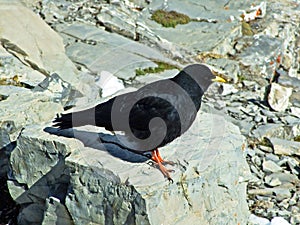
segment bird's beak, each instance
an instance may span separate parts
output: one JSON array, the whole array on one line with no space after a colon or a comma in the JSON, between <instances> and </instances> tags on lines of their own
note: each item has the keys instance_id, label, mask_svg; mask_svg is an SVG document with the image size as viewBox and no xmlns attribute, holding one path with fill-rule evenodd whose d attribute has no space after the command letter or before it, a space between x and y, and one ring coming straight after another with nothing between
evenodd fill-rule
<instances>
[{"instance_id":1,"label":"bird's beak","mask_svg":"<svg viewBox=\"0 0 300 225\"><path fill-rule=\"evenodd\" d=\"M219 76L217 76L211 80L214 82L218 82L225 83L228 82L223 78Z\"/></svg>"}]
</instances>

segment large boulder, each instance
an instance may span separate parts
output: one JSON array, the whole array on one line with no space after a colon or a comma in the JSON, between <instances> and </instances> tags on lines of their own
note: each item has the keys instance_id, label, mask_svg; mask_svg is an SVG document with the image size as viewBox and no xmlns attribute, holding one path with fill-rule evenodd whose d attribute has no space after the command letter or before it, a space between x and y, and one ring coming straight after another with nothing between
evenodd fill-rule
<instances>
[{"instance_id":1,"label":"large boulder","mask_svg":"<svg viewBox=\"0 0 300 225\"><path fill-rule=\"evenodd\" d=\"M147 158L132 153L114 144L115 139L112 135L89 131L90 127L72 132L66 131L56 131L52 128L45 129L51 133L57 133L61 137L44 132L42 126L27 126L18 139L16 148L12 153L10 161L13 175L16 181L9 184L12 195L28 212L22 214L22 224L30 224L30 218L26 218L30 213L30 205L37 204L31 210L39 209L41 223L44 218L45 211L49 211L49 204L51 198L57 199L58 203L65 206L75 224L178 224L245 224L249 215L246 200L246 181L250 173L243 154L243 145L244 139L239 130L236 126L226 121L223 117L210 113L200 112L197 119L191 128L179 138L161 149L162 155L168 160L172 160L176 162L172 176L174 183L169 183L163 176L157 168L146 163ZM20 184L25 185L28 189L19 188ZM50 217L58 218L57 214Z\"/></svg>"}]
</instances>

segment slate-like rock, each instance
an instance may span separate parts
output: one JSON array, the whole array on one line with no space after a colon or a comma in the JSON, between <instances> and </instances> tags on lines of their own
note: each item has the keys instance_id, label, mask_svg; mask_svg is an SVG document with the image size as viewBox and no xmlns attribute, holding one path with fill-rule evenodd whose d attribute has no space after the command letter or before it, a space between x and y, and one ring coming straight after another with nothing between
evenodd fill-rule
<instances>
[{"instance_id":1,"label":"slate-like rock","mask_svg":"<svg viewBox=\"0 0 300 225\"><path fill-rule=\"evenodd\" d=\"M58 103L54 103L50 97L42 93L30 92L19 93L17 92L10 95L6 100L0 101L0 113L1 117L0 120L0 124L7 123L14 126L15 137L19 134L15 132L22 130L21 129L25 126L31 124L40 124L51 121L55 117L56 113L63 111L62 106ZM13 107L16 103L18 107L17 110Z\"/></svg>"},{"instance_id":2,"label":"slate-like rock","mask_svg":"<svg viewBox=\"0 0 300 225\"><path fill-rule=\"evenodd\" d=\"M271 108L276 111L284 111L287 109L289 102L289 97L291 96L292 92L292 88L286 87L284 87L276 83L272 83L271 86L270 92L268 95L268 102Z\"/></svg>"},{"instance_id":3,"label":"slate-like rock","mask_svg":"<svg viewBox=\"0 0 300 225\"><path fill-rule=\"evenodd\" d=\"M292 141L276 138L272 138L270 139L273 146L274 152L275 154L280 155L300 155L300 142Z\"/></svg>"},{"instance_id":4,"label":"slate-like rock","mask_svg":"<svg viewBox=\"0 0 300 225\"><path fill-rule=\"evenodd\" d=\"M237 127L226 121L220 116L201 112L195 123L189 131L170 144L160 150L165 159L176 161L175 171L172 175L174 183L169 183L157 169L141 161L138 156L133 155L126 159L124 157L130 153L111 143L100 143L99 134L81 130L75 130L73 136L83 142L83 144L77 140L44 133L39 126L26 127L17 141L17 148L13 152L11 159L12 171L17 183L27 185L28 189L13 195L17 202L28 205L29 200L35 202L53 196L64 202L75 224L91 223L104 224L159 224L163 223L172 224L209 224L238 223L245 224L248 218L248 210L246 202L246 181L249 175L249 170L243 155L241 147L244 139ZM58 191L68 183L65 195ZM100 134L101 139L108 137L112 140L115 139L107 134ZM12 192L18 188L11 183L10 188ZM62 196L56 196L59 192Z\"/></svg>"},{"instance_id":5,"label":"slate-like rock","mask_svg":"<svg viewBox=\"0 0 300 225\"><path fill-rule=\"evenodd\" d=\"M100 74L103 72L108 72L124 80L130 80L136 76L136 69L143 69L151 67L157 67L157 64L153 61L162 61L167 63L174 64L171 60L167 58L157 50L141 44L116 34L106 32L105 30L82 24L77 23L70 26L58 28L69 43L65 51L72 60L88 69L91 73ZM69 36L82 40L82 42L68 41ZM86 43L87 41L93 42L94 45Z\"/></svg>"},{"instance_id":6,"label":"slate-like rock","mask_svg":"<svg viewBox=\"0 0 300 225\"><path fill-rule=\"evenodd\" d=\"M74 65L65 54L62 38L53 30L36 14L16 1L11 1L9 2L5 1L0 4L0 31L1 45L10 53L18 58L25 65L41 72L42 74L47 75L55 71L61 75L63 79L73 84L78 84L79 82L76 77L77 71Z\"/></svg>"},{"instance_id":7,"label":"slate-like rock","mask_svg":"<svg viewBox=\"0 0 300 225\"><path fill-rule=\"evenodd\" d=\"M270 160L265 160L262 165L263 166L263 170L266 172L270 172L274 173L282 171L283 169L274 162Z\"/></svg>"}]
</instances>

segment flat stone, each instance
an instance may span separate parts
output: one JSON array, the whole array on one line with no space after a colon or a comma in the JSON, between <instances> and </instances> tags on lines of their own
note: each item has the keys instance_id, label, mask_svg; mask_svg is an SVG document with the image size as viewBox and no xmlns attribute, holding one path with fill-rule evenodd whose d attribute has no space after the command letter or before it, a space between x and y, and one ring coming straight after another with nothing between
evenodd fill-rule
<instances>
[{"instance_id":1,"label":"flat stone","mask_svg":"<svg viewBox=\"0 0 300 225\"><path fill-rule=\"evenodd\" d=\"M297 107L290 107L291 111L291 114L299 118L300 118L300 109Z\"/></svg>"},{"instance_id":2,"label":"flat stone","mask_svg":"<svg viewBox=\"0 0 300 225\"><path fill-rule=\"evenodd\" d=\"M55 71L60 74L63 79L68 82L75 85L80 83L79 82L76 77L77 70L69 58L65 55L63 42L61 37L44 22L40 17L30 10L19 3L13 2L10 4L5 3L1 3L0 12L0 24L2 44L7 51L13 54L27 66L33 68L43 74L48 75L48 71ZM22 38L20 35L21 32Z\"/></svg>"},{"instance_id":3,"label":"flat stone","mask_svg":"<svg viewBox=\"0 0 300 225\"><path fill-rule=\"evenodd\" d=\"M244 139L237 127L225 120L221 116L200 112L198 117L191 129L175 141L161 149L164 158L171 160L179 160L172 174L173 184L167 182L159 170L140 161L134 161L141 157L131 153L131 160L122 158L130 153L116 145L100 143L98 133L81 130L74 130L75 137L80 140L47 134L41 131L42 127L27 126L17 141L17 148L13 153L11 160L12 169L17 182L28 184L28 190L21 192L23 194L13 197L21 204L28 204L28 201L40 201L48 196L52 186L60 184L61 180L57 178L69 171L70 181L67 194L61 196L60 198L66 197L66 207L76 225L90 221L101 224L113 217L116 224L123 224L127 221L131 221L130 224L159 224L164 223L180 225L187 222L207 224L209 220L217 224L223 223L224 213L230 215L236 213L236 217L225 216L227 222L229 217L235 223L245 224L248 218L248 209L246 201L246 181L249 174L249 170L240 147ZM64 163L60 160L60 156L67 156ZM181 206L177 209L173 208L174 204ZM108 208L118 211L104 211ZM206 213L202 214L194 213L199 211ZM20 154L25 151L31 154ZM100 134L104 137L113 136ZM182 156L187 161L181 161ZM226 203L226 207L219 206ZM179 214L181 219L177 221ZM93 205L92 209L89 204Z\"/></svg>"},{"instance_id":4,"label":"flat stone","mask_svg":"<svg viewBox=\"0 0 300 225\"><path fill-rule=\"evenodd\" d=\"M280 160L279 156L273 154L267 153L266 152L265 159L266 160L270 160L274 162L279 166L283 165L281 164L280 164L279 160L280 162Z\"/></svg>"},{"instance_id":5,"label":"flat stone","mask_svg":"<svg viewBox=\"0 0 300 225\"><path fill-rule=\"evenodd\" d=\"M240 15L238 9L244 8L248 8L249 4L245 2L228 3L228 10L219 10L220 6L218 2L206 2L205 4L193 1L188 1L184 2L177 0L162 3L161 1L152 1L149 7L154 10L162 8L167 8L168 11L174 10L178 12L183 13L194 19L199 20L199 22L193 22L183 25L177 25L175 29L162 27L161 25L150 20L146 20L146 26L150 28L154 33L176 45L193 52L212 52L217 54L224 55L229 52L234 53L232 42L236 37L241 36L241 27L238 19ZM200 32L201 34L201 38L196 38ZM236 18L235 20L230 20L231 17ZM190 42L186 42L187 38ZM229 18L230 22L227 22ZM217 46L216 43L220 43Z\"/></svg>"},{"instance_id":6,"label":"flat stone","mask_svg":"<svg viewBox=\"0 0 300 225\"><path fill-rule=\"evenodd\" d=\"M282 183L278 177L270 176L266 176L265 179L266 184L272 187L278 186L282 184Z\"/></svg>"},{"instance_id":7,"label":"flat stone","mask_svg":"<svg viewBox=\"0 0 300 225\"><path fill-rule=\"evenodd\" d=\"M17 92L18 93L11 94L5 101L0 101L0 114L1 116L0 121L1 123L13 121L15 128L14 132L19 131L27 124L39 124L51 121L55 116L57 112L62 111L62 107L60 104L52 102L51 98L50 98L42 93L38 93L28 92L22 94ZM16 104L18 101L18 111L15 108L11 106Z\"/></svg>"},{"instance_id":8,"label":"flat stone","mask_svg":"<svg viewBox=\"0 0 300 225\"><path fill-rule=\"evenodd\" d=\"M288 189L274 188L274 191L276 198L277 201L283 201L285 199L289 199L291 197L291 193Z\"/></svg>"},{"instance_id":9,"label":"flat stone","mask_svg":"<svg viewBox=\"0 0 300 225\"><path fill-rule=\"evenodd\" d=\"M283 218L281 217L274 217L271 221L270 225L290 225L290 223Z\"/></svg>"},{"instance_id":10,"label":"flat stone","mask_svg":"<svg viewBox=\"0 0 300 225\"><path fill-rule=\"evenodd\" d=\"M101 72L108 72L122 79L128 80L136 76L136 69L144 69L150 67L157 67L157 64L152 61L161 61L173 64L175 63L165 57L158 51L154 49L116 34L108 32L102 29L78 23L69 26L60 28L59 30L63 35L68 42L70 42L66 48L66 52L71 59L78 64L83 65L90 71L95 74L101 74ZM71 41L73 42L68 41L70 37L79 39L84 41L79 42ZM85 40L94 42L94 45L87 44Z\"/></svg>"},{"instance_id":11,"label":"flat stone","mask_svg":"<svg viewBox=\"0 0 300 225\"><path fill-rule=\"evenodd\" d=\"M228 80L231 80L231 82L236 83L238 80L238 75L240 74L240 70L239 65L236 61L224 58L218 58L214 59L208 59L206 63L215 67L218 68L218 73L224 74ZM237 92L236 88L235 90L233 88L231 89L235 91L233 93L235 93Z\"/></svg>"},{"instance_id":12,"label":"flat stone","mask_svg":"<svg viewBox=\"0 0 300 225\"><path fill-rule=\"evenodd\" d=\"M61 103L64 106L76 96L79 97L80 95L83 96L78 91L74 90L68 82L63 81L59 75L55 73L45 79L35 87L32 91L35 92L42 92L46 95L48 95L53 102Z\"/></svg>"},{"instance_id":13,"label":"flat stone","mask_svg":"<svg viewBox=\"0 0 300 225\"><path fill-rule=\"evenodd\" d=\"M289 97L291 96L292 92L293 89L291 88L282 86L276 83L272 83L270 92L268 96L268 102L271 108L276 111L281 111L281 112L286 110L288 106L289 102Z\"/></svg>"},{"instance_id":14,"label":"flat stone","mask_svg":"<svg viewBox=\"0 0 300 225\"><path fill-rule=\"evenodd\" d=\"M269 225L270 223L270 221L269 220L265 218L259 217L253 214L251 214L249 218L248 224L251 225Z\"/></svg>"},{"instance_id":15,"label":"flat stone","mask_svg":"<svg viewBox=\"0 0 300 225\"><path fill-rule=\"evenodd\" d=\"M274 152L273 151L272 147L269 146L259 145L259 149L260 149L265 152L270 153Z\"/></svg>"},{"instance_id":16,"label":"flat stone","mask_svg":"<svg viewBox=\"0 0 300 225\"><path fill-rule=\"evenodd\" d=\"M136 27L137 14L133 12L122 2L120 2L117 7L111 4L112 5L103 5L101 9L101 11L97 16L97 20L104 26L111 31L122 35L123 36L128 37L134 40L138 39L137 38Z\"/></svg>"},{"instance_id":17,"label":"flat stone","mask_svg":"<svg viewBox=\"0 0 300 225\"><path fill-rule=\"evenodd\" d=\"M275 72L277 56L279 56L282 49L282 42L280 39L266 35L257 35L246 44L243 46L247 46L246 48L241 50L241 52L238 56L242 64L246 66L250 66L251 70L263 75L268 76L274 72Z\"/></svg>"},{"instance_id":18,"label":"flat stone","mask_svg":"<svg viewBox=\"0 0 300 225\"><path fill-rule=\"evenodd\" d=\"M274 192L272 188L265 188L261 189L252 189L248 190L248 194L250 195L254 195L254 196L258 195L265 196L269 197L273 195L273 191Z\"/></svg>"},{"instance_id":19,"label":"flat stone","mask_svg":"<svg viewBox=\"0 0 300 225\"><path fill-rule=\"evenodd\" d=\"M273 146L274 152L275 154L280 155L289 155L287 156L296 155L300 156L300 142L292 141L276 138L270 138L270 140Z\"/></svg>"},{"instance_id":20,"label":"flat stone","mask_svg":"<svg viewBox=\"0 0 300 225\"><path fill-rule=\"evenodd\" d=\"M271 172L274 173L282 171L283 169L274 162L270 160L264 160L262 164L263 170L263 171L267 172Z\"/></svg>"},{"instance_id":21,"label":"flat stone","mask_svg":"<svg viewBox=\"0 0 300 225\"><path fill-rule=\"evenodd\" d=\"M258 126L256 129L252 131L252 135L256 138L261 139L264 137L271 138L290 139L291 139L295 136L292 131L292 126L284 126L281 124L265 124Z\"/></svg>"},{"instance_id":22,"label":"flat stone","mask_svg":"<svg viewBox=\"0 0 300 225\"><path fill-rule=\"evenodd\" d=\"M279 185L287 183L288 184L295 184L299 183L299 180L298 180L296 175L288 173L281 172L279 173L274 173L266 176L265 179L269 185L270 183L274 185L270 185L273 186L279 186Z\"/></svg>"}]
</instances>

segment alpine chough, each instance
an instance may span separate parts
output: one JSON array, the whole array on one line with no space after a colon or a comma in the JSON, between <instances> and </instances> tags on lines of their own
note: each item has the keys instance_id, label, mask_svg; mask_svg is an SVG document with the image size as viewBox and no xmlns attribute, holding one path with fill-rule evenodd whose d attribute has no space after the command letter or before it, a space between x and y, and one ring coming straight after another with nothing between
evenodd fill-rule
<instances>
[{"instance_id":1,"label":"alpine chough","mask_svg":"<svg viewBox=\"0 0 300 225\"><path fill-rule=\"evenodd\" d=\"M162 159L157 149L171 142L185 132L192 124L201 105L201 98L210 85L215 81L220 82L226 82L223 78L214 75L208 67L202 64L194 64L186 67L174 77L170 79L161 80L145 85L136 91L120 95L86 110L64 114L54 120L55 126L64 129L86 125L93 125L105 128L110 131L123 131L124 135L118 135L118 139L121 141L123 146L129 150L141 154L147 152L151 152L151 159L156 162L163 175L172 180L169 173L171 170L166 169L163 165L165 163L171 163Z\"/></svg>"}]
</instances>

